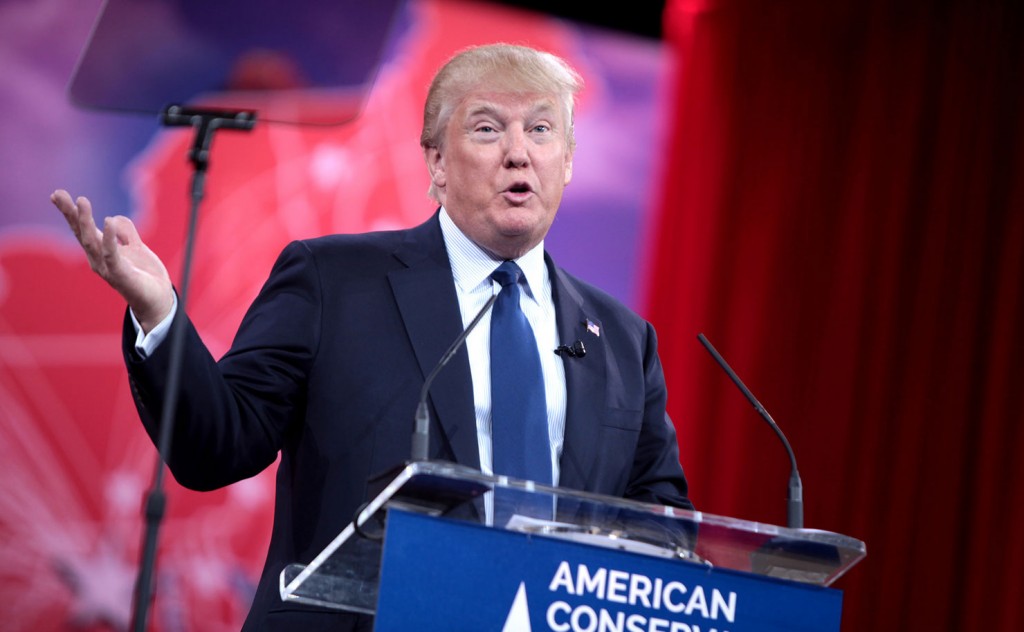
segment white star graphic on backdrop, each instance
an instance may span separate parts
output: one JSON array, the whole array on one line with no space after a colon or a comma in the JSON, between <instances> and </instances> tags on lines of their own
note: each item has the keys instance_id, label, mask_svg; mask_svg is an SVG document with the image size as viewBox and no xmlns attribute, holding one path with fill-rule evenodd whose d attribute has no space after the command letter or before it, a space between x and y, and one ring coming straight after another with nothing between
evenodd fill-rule
<instances>
[{"instance_id":1,"label":"white star graphic on backdrop","mask_svg":"<svg viewBox=\"0 0 1024 632\"><path fill-rule=\"evenodd\" d=\"M74 626L85 627L97 624L106 624L116 630L127 630L130 621L133 588L136 577L136 569L121 558L117 549L105 543L101 543L97 550L87 555L69 553L55 560L55 565L60 576L72 591L73 597L68 620Z\"/></svg>"}]
</instances>

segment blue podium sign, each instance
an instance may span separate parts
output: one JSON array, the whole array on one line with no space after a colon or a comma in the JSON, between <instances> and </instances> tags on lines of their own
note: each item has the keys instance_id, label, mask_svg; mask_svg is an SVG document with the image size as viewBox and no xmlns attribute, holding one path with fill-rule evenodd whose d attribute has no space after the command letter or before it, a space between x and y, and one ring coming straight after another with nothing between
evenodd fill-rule
<instances>
[{"instance_id":1,"label":"blue podium sign","mask_svg":"<svg viewBox=\"0 0 1024 632\"><path fill-rule=\"evenodd\" d=\"M393 509L388 512L385 544L383 548L375 630L379 631L416 630L470 631L639 632L827 632L840 630L842 591L692 563L662 558L426 516Z\"/></svg>"}]
</instances>

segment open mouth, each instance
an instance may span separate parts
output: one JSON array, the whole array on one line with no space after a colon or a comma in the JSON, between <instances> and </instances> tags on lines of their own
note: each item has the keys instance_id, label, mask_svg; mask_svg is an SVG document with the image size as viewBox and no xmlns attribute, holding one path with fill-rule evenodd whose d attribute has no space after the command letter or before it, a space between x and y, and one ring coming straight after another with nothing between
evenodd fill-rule
<instances>
[{"instance_id":1,"label":"open mouth","mask_svg":"<svg viewBox=\"0 0 1024 632\"><path fill-rule=\"evenodd\" d=\"M514 183L506 189L507 192L515 194L523 194L532 192L531 187L526 183Z\"/></svg>"}]
</instances>

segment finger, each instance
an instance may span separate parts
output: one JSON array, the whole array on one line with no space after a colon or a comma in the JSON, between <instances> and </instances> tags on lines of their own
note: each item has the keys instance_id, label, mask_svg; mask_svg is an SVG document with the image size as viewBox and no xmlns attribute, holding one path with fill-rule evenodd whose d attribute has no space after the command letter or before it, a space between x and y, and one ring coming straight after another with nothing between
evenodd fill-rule
<instances>
[{"instance_id":1,"label":"finger","mask_svg":"<svg viewBox=\"0 0 1024 632\"><path fill-rule=\"evenodd\" d=\"M135 226L129 218L123 216L105 217L102 234L102 258L110 280L121 281L127 280L131 274L136 263L133 259L136 255L139 248L144 246Z\"/></svg>"},{"instance_id":2,"label":"finger","mask_svg":"<svg viewBox=\"0 0 1024 632\"><path fill-rule=\"evenodd\" d=\"M79 231L77 218L78 210L69 193L64 190L57 190L51 195L50 200L59 211L77 236Z\"/></svg>"},{"instance_id":3,"label":"finger","mask_svg":"<svg viewBox=\"0 0 1024 632\"><path fill-rule=\"evenodd\" d=\"M93 216L91 204L87 198L83 197L73 200L67 191L59 189L52 194L50 199L62 214L86 254L90 267L102 277L106 276L102 256L102 234L96 226Z\"/></svg>"},{"instance_id":4,"label":"finger","mask_svg":"<svg viewBox=\"0 0 1024 632\"><path fill-rule=\"evenodd\" d=\"M73 219L69 221L73 230L88 258L91 268L105 278L107 274L105 267L102 242L103 234L96 225L90 201L84 197L78 197L73 205L75 210Z\"/></svg>"},{"instance_id":5,"label":"finger","mask_svg":"<svg viewBox=\"0 0 1024 632\"><path fill-rule=\"evenodd\" d=\"M117 271L119 260L118 244L122 243L117 234L117 225L113 218L105 218L104 223L104 228L102 232L102 248L101 255L107 270L112 273Z\"/></svg>"},{"instance_id":6,"label":"finger","mask_svg":"<svg viewBox=\"0 0 1024 632\"><path fill-rule=\"evenodd\" d=\"M120 245L133 245L141 241L141 239L136 228L131 220L124 216L115 216L106 218L103 232L112 231L116 239L116 243Z\"/></svg>"},{"instance_id":7,"label":"finger","mask_svg":"<svg viewBox=\"0 0 1024 632\"><path fill-rule=\"evenodd\" d=\"M76 200L78 226L80 230L80 238L92 241L100 240L100 232L96 225L90 201L85 196L80 196Z\"/></svg>"},{"instance_id":8,"label":"finger","mask_svg":"<svg viewBox=\"0 0 1024 632\"><path fill-rule=\"evenodd\" d=\"M66 190L58 189L51 194L50 199L53 204L59 209L70 201L70 194Z\"/></svg>"}]
</instances>

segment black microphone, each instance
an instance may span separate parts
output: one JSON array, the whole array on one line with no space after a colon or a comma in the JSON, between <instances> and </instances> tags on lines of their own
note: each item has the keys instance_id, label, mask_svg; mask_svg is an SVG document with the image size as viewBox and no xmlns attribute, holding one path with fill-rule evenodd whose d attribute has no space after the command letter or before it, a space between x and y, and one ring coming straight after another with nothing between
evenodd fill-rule
<instances>
[{"instance_id":1,"label":"black microphone","mask_svg":"<svg viewBox=\"0 0 1024 632\"><path fill-rule=\"evenodd\" d=\"M411 457L412 461L428 461L429 433L429 426L430 416L427 401L430 386L438 374L462 346L469 335L492 306L500 294L495 293L488 300L461 334L454 341L425 380L421 392L415 417L415 425L412 437L412 444Z\"/></svg>"},{"instance_id":2,"label":"black microphone","mask_svg":"<svg viewBox=\"0 0 1024 632\"><path fill-rule=\"evenodd\" d=\"M788 490L787 505L787 527L797 529L803 528L802 483L800 479L794 453L786 437L779 427L766 410L747 388L702 333L696 337L737 386L759 414L771 427L784 445L791 463L791 471Z\"/></svg>"},{"instance_id":3,"label":"black microphone","mask_svg":"<svg viewBox=\"0 0 1024 632\"><path fill-rule=\"evenodd\" d=\"M583 340L577 340L571 345L559 345L553 352L563 357L567 355L576 358L583 358L586 354L586 349L582 341Z\"/></svg>"}]
</instances>

